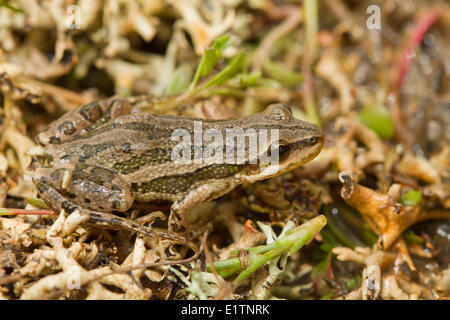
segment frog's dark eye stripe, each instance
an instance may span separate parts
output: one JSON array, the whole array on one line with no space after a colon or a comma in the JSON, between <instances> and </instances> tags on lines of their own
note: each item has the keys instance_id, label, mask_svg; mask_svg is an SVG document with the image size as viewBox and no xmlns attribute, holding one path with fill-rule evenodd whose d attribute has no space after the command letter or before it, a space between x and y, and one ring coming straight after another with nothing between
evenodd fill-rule
<instances>
[{"instance_id":1,"label":"frog's dark eye stripe","mask_svg":"<svg viewBox=\"0 0 450 320\"><path fill-rule=\"evenodd\" d=\"M281 162L287 159L290 153L292 146L292 145L287 142L283 140L279 140L276 144L277 145L272 145L269 147L268 154L270 156L272 155L272 151L276 152L278 154L278 158L280 162Z\"/></svg>"},{"instance_id":2,"label":"frog's dark eye stripe","mask_svg":"<svg viewBox=\"0 0 450 320\"><path fill-rule=\"evenodd\" d=\"M279 157L279 161L284 161L289 155L291 147L289 144L284 145L280 144L282 145L279 145L278 150Z\"/></svg>"}]
</instances>

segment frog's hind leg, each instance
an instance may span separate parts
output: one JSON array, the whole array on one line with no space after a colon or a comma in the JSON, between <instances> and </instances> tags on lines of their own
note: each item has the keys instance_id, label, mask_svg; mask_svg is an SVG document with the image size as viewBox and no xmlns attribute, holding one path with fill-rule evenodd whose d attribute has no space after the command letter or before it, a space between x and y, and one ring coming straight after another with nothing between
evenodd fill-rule
<instances>
[{"instance_id":1,"label":"frog's hind leg","mask_svg":"<svg viewBox=\"0 0 450 320\"><path fill-rule=\"evenodd\" d=\"M39 134L37 138L38 142L44 146L51 144L57 144L89 131L119 116L131 113L132 108L130 102L126 99L118 97L96 101L79 107L70 112L67 113L49 125L48 129Z\"/></svg>"},{"instance_id":2,"label":"frog's hind leg","mask_svg":"<svg viewBox=\"0 0 450 320\"><path fill-rule=\"evenodd\" d=\"M160 238L167 239L172 241L190 247L194 252L198 252L196 246L182 238L161 232L157 232L136 222L110 213L91 210L77 204L65 196L56 188L52 184L43 168L39 168L33 180L36 187L40 195L53 211L59 212L64 209L67 214L74 214L78 211L80 218L74 219L80 223L87 224L97 227L100 227L108 229L121 229L134 231L146 236L154 237L155 239ZM53 173L54 179L57 174ZM72 226L72 231L75 226Z\"/></svg>"},{"instance_id":3,"label":"frog's hind leg","mask_svg":"<svg viewBox=\"0 0 450 320\"><path fill-rule=\"evenodd\" d=\"M46 195L46 190L50 187L56 191L65 199L84 208L90 209L95 211L108 212L114 211L125 212L130 208L134 201L133 193L131 189L121 176L108 169L93 165L77 164L65 164L48 168L37 168L34 174L33 181L38 191L50 207L55 199Z\"/></svg>"},{"instance_id":4,"label":"frog's hind leg","mask_svg":"<svg viewBox=\"0 0 450 320\"><path fill-rule=\"evenodd\" d=\"M78 210L80 215L85 217L81 221L95 223L100 226L119 227L129 228L130 224L124 219L101 211L125 211L130 208L133 202L133 197L131 189L122 181L120 177L110 170L91 165L69 164L50 168L38 168L35 173L33 178L33 182L40 195L49 207L58 212L64 209L69 215Z\"/></svg>"}]
</instances>

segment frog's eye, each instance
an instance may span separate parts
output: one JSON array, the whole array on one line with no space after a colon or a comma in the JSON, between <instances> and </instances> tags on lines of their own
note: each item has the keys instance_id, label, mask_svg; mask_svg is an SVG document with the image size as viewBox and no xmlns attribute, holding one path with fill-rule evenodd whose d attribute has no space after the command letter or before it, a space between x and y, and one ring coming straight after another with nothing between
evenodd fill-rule
<instances>
[{"instance_id":1,"label":"frog's eye","mask_svg":"<svg viewBox=\"0 0 450 320\"><path fill-rule=\"evenodd\" d=\"M283 140L279 140L278 142L275 142L275 145L271 145L269 152L271 156L275 154L275 155L278 154L278 158L279 162L284 162L282 161L286 160L290 153L291 149L291 145L287 142Z\"/></svg>"},{"instance_id":2,"label":"frog's eye","mask_svg":"<svg viewBox=\"0 0 450 320\"><path fill-rule=\"evenodd\" d=\"M284 104L272 104L268 106L264 112L267 116L274 120L278 120L279 121L293 118L291 108Z\"/></svg>"}]
</instances>

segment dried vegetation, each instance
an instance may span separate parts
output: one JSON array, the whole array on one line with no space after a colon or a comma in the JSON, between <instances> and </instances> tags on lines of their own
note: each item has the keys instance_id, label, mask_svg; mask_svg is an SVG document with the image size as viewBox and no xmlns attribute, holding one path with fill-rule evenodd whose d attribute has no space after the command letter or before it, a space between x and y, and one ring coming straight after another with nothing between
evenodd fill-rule
<instances>
[{"instance_id":1,"label":"dried vegetation","mask_svg":"<svg viewBox=\"0 0 450 320\"><path fill-rule=\"evenodd\" d=\"M3 2L0 7L0 208L0 280L0 299L256 299L267 298L316 299L444 299L450 296L450 64L450 12L448 2L399 0L373 1L332 0L316 1L223 0L219 1L182 0L79 0L16 0ZM238 188L230 194L200 208L196 214L199 233L194 240L201 250L197 258L186 264L171 262L192 257L192 252L167 240L157 240L124 230L109 230L83 226L83 217L52 212L42 206L31 183L30 154L36 151L35 138L51 121L79 105L114 95L130 96L151 95L161 99L137 105L144 111L212 118L234 118L260 111L271 102L290 103L297 117L321 123L327 142L321 154L308 164L280 177ZM130 218L162 230L168 208L133 208ZM382 30L369 30L366 26L368 5L379 5ZM303 232L300 226L315 223L316 233L323 227L322 214L327 217L327 226L313 238L296 242ZM245 274L260 257L264 263L256 271L231 282L232 273ZM209 67L198 73L201 56L212 58ZM225 47L214 40L228 34ZM298 253L290 250L298 245L305 245ZM280 244L282 251L268 250Z\"/></svg>"}]
</instances>

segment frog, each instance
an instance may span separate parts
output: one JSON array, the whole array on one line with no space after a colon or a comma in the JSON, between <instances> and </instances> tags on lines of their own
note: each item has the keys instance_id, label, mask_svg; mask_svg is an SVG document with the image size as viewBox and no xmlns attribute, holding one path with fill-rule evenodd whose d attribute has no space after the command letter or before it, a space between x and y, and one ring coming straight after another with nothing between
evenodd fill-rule
<instances>
[{"instance_id":1,"label":"frog","mask_svg":"<svg viewBox=\"0 0 450 320\"><path fill-rule=\"evenodd\" d=\"M136 105L146 99L113 97L83 105L67 113L52 123L36 137L44 152L37 160L39 164L34 171L32 181L39 195L51 209L57 212L64 210L68 215L76 211L84 218L82 222L113 229L126 229L149 235L149 229L125 216L135 204L167 201L171 204L168 222L168 233L159 236L174 239L181 235L185 237L192 228L189 221L189 213L196 205L211 201L228 193L239 185L275 177L307 163L319 154L324 144L324 136L318 125L295 118L289 106L279 103L271 104L262 112L239 118L215 120L136 111ZM180 151L180 139L195 134L199 126L204 134L213 132L215 136L223 134L227 139L205 139L191 145L183 143L187 155L191 151L191 157L186 157L181 161L173 155ZM249 146L251 141L259 142L255 153ZM256 132L258 136L257 140L249 138ZM177 136L173 132L181 132L185 135ZM215 150L205 155L205 150ZM235 136L227 140L230 133Z\"/></svg>"}]
</instances>

